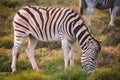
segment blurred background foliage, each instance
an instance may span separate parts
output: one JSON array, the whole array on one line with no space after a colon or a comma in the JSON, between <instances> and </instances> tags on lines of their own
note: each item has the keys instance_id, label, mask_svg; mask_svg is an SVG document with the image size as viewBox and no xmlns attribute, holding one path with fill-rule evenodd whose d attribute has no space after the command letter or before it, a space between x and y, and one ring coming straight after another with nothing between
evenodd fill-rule
<instances>
[{"instance_id":1,"label":"blurred background foliage","mask_svg":"<svg viewBox=\"0 0 120 80\"><path fill-rule=\"evenodd\" d=\"M39 66L42 71L41 73L36 73L32 70L31 65L27 56L25 50L27 46L27 38L25 41L20 50L19 58L18 58L17 62L17 66L18 74L14 75L11 74L11 63L12 57L13 37L13 28L12 23L15 13L22 7L29 5L47 6L56 7L64 7L71 8L78 11L79 13L79 1L77 0L0 0L0 80L120 80L120 11L119 11L115 20L115 26L112 28L109 27L108 24L110 18L109 15L109 10L100 11L100 10L95 9L95 11L92 18L92 26L88 27L91 32L97 39L102 41L101 46L102 44L102 50L99 55L99 69L91 75L87 77L85 70L81 67L80 58L82 54L80 48L78 44L76 46L75 63L75 67L74 71L69 70L66 72L64 72L64 66L63 53L61 49L61 43L59 42L39 42L36 48L35 53L35 57L37 62ZM85 17L86 11L83 16L84 21L86 16Z\"/></svg>"}]
</instances>

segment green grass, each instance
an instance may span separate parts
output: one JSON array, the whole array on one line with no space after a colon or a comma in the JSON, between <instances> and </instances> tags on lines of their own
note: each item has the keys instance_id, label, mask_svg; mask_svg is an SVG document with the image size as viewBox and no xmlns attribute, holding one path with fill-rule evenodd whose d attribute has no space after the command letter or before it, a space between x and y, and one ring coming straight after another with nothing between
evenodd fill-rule
<instances>
[{"instance_id":1,"label":"green grass","mask_svg":"<svg viewBox=\"0 0 120 80\"><path fill-rule=\"evenodd\" d=\"M8 67L8 64L3 63L3 65L1 62L1 67L0 69L4 71L0 72L0 80L85 80L87 76L85 70L80 66L82 65L75 64L75 68L73 69L69 68L66 72L64 69L64 65L63 54L62 55L61 50L59 50L56 52L55 50L51 51L51 52L44 49L44 53L41 52L41 56L38 60L38 58L36 58L37 62L38 63L40 68L43 71L38 73L32 70L30 63L27 59L27 61L25 61L27 58L18 59L17 66L17 70L19 71L15 74L11 74L10 68L10 64ZM23 57L26 54L22 54ZM51 53L47 54L48 51ZM34 55L36 56L39 54ZM12 62L9 60L8 60L8 61ZM37 50L36 52L38 52ZM41 62L38 62L39 61Z\"/></svg>"},{"instance_id":2,"label":"green grass","mask_svg":"<svg viewBox=\"0 0 120 80\"><path fill-rule=\"evenodd\" d=\"M117 69L107 68L102 68L100 69L93 74L91 74L87 80L120 80L120 73Z\"/></svg>"},{"instance_id":3,"label":"green grass","mask_svg":"<svg viewBox=\"0 0 120 80\"><path fill-rule=\"evenodd\" d=\"M14 74L14 75L10 73L6 73L5 71L5 73L1 73L0 76L0 80L48 80L49 76L45 74L37 73L32 71L26 70L28 71L24 71Z\"/></svg>"}]
</instances>

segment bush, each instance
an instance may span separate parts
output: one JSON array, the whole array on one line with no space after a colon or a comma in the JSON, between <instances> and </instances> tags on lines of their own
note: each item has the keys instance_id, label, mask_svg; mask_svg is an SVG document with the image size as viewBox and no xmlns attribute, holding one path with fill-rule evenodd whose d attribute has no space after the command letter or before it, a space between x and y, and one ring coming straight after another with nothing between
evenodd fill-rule
<instances>
[{"instance_id":1,"label":"bush","mask_svg":"<svg viewBox=\"0 0 120 80\"><path fill-rule=\"evenodd\" d=\"M111 68L102 68L100 69L89 76L87 80L120 80L120 72L115 69Z\"/></svg>"}]
</instances>

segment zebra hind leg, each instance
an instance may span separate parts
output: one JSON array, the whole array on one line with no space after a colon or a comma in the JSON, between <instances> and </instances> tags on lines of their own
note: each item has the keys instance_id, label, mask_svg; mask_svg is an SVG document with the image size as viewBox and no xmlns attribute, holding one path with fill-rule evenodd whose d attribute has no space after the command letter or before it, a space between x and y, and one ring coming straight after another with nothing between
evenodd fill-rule
<instances>
[{"instance_id":1,"label":"zebra hind leg","mask_svg":"<svg viewBox=\"0 0 120 80\"><path fill-rule=\"evenodd\" d=\"M33 69L34 70L37 72L40 72L40 69L39 69L34 57L34 50L37 44L38 40L35 38L31 36L29 36L29 40L28 47L26 50L28 56Z\"/></svg>"},{"instance_id":2,"label":"zebra hind leg","mask_svg":"<svg viewBox=\"0 0 120 80\"><path fill-rule=\"evenodd\" d=\"M119 9L119 7L115 6L117 7L113 7L113 9L111 11L111 19L109 23L109 26L113 27L114 25L114 19Z\"/></svg>"},{"instance_id":3,"label":"zebra hind leg","mask_svg":"<svg viewBox=\"0 0 120 80\"><path fill-rule=\"evenodd\" d=\"M17 69L16 71L16 61L18 54L19 49L25 39L25 37L16 37L15 35L14 40L14 45L12 51L13 51L12 54L12 62L11 67L13 75L15 72L16 74Z\"/></svg>"}]
</instances>

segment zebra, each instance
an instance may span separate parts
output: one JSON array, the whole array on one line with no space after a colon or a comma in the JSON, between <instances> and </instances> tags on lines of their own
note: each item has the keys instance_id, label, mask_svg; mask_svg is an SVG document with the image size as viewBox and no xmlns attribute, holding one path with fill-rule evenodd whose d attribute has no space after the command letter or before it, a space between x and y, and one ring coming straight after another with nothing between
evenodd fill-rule
<instances>
[{"instance_id":1,"label":"zebra","mask_svg":"<svg viewBox=\"0 0 120 80\"><path fill-rule=\"evenodd\" d=\"M91 18L93 11L94 13L94 8L101 9L99 10L109 9L110 7L110 17L111 17L110 21L108 25L112 27L114 26L114 19L119 9L120 5L120 0L80 0L81 5L80 10L80 14L82 15L84 10L88 7L87 18L87 22L88 26L91 26Z\"/></svg>"},{"instance_id":2,"label":"zebra","mask_svg":"<svg viewBox=\"0 0 120 80\"><path fill-rule=\"evenodd\" d=\"M27 49L26 50L28 56L33 69L34 70L38 72L40 71L36 62L34 58L34 48L35 48L38 41L61 41L62 47L64 54L64 63L65 70L68 69L68 62L70 58L70 65L74 67L75 44L77 40L79 44L82 49L83 53L82 57L81 58L81 62L83 66L86 70L88 74L89 74L96 70L98 65L97 60L98 53L100 52L101 48L101 47L98 40L97 40L90 34L88 29L86 26L78 13L72 9L66 8L56 8L52 7L34 6L28 6L21 8L15 15L14 20L13 18L14 36L14 45L12 51L12 62L11 66L12 70L12 73L14 73L17 71L16 68L16 60L18 53L18 51L20 47L28 35L29 40ZM70 52L69 54L69 50L70 48Z\"/></svg>"}]
</instances>

